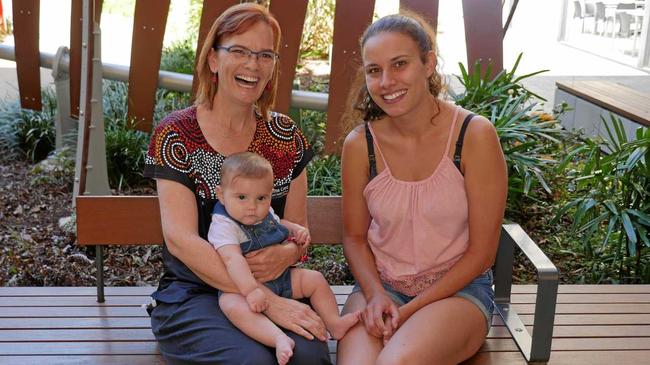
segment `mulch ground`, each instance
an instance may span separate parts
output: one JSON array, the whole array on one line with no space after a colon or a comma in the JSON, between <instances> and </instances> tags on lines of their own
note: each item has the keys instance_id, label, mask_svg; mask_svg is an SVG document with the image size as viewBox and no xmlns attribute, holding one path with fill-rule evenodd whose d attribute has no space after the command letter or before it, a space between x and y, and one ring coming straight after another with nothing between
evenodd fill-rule
<instances>
[{"instance_id":1,"label":"mulch ground","mask_svg":"<svg viewBox=\"0 0 650 365\"><path fill-rule=\"evenodd\" d=\"M71 216L73 212L72 203L73 173L62 174L56 171L35 171L34 166L25 161L2 161L0 165L0 254L0 286L95 286L94 247L82 247L77 245L74 223L60 224L60 219ZM161 248L157 246L133 247L109 247L105 251L105 275L106 285L130 286L137 285L156 285L162 271Z\"/></svg>"}]
</instances>

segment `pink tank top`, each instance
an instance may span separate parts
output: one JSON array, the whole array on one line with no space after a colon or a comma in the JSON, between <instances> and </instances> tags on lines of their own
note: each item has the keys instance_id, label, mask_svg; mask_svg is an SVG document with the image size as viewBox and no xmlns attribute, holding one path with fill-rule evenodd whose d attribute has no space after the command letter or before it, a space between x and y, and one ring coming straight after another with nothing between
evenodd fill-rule
<instances>
[{"instance_id":1,"label":"pink tank top","mask_svg":"<svg viewBox=\"0 0 650 365\"><path fill-rule=\"evenodd\" d=\"M466 250L469 242L468 221L468 205L463 177L448 154L460 108L456 108L444 154L439 164L431 175L425 179L413 182L397 180L392 174L378 144L370 123L368 125L373 137L375 146L384 163L385 169L369 182L363 191L371 217L371 221L367 236L382 281L401 293L411 296L415 296L430 286L447 272L460 258Z\"/></svg>"}]
</instances>

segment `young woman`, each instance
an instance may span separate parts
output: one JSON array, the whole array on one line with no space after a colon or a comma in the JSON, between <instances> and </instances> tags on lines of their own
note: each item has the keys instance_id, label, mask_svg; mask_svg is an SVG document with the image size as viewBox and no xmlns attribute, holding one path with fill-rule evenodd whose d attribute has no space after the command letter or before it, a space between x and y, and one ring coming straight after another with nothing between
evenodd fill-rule
<instances>
[{"instance_id":1,"label":"young woman","mask_svg":"<svg viewBox=\"0 0 650 365\"><path fill-rule=\"evenodd\" d=\"M195 106L168 115L154 131L146 160L145 175L156 179L165 244L163 250L165 270L157 291L151 295L157 304L151 311L152 330L168 363L219 364L277 364L274 350L251 339L229 322L219 307L217 291L238 292L218 254L206 239L220 179L220 170L225 157L237 152L248 151L260 154L272 164L274 179L271 205L278 216L306 227L306 166L313 154L302 134L288 117L268 111L275 98L278 71L279 25L266 8L250 3L245 3L228 8L213 24L202 47L197 66L199 84ZM285 329L295 344L290 364L330 364L324 325L316 313L305 304L277 296L260 284L269 303L264 314L276 324ZM302 255L301 248L293 243L284 243L259 250L247 257L248 265L257 280L262 283L277 278Z\"/></svg>"},{"instance_id":2,"label":"young woman","mask_svg":"<svg viewBox=\"0 0 650 365\"><path fill-rule=\"evenodd\" d=\"M456 364L472 356L480 347L490 327L493 299L491 267L495 258L506 199L507 185L506 166L495 129L489 121L440 98L442 83L438 70L434 31L415 14L387 16L370 25L360 40L363 63L352 110L346 116L358 124L349 134L344 142L342 174L343 186L344 250L357 284L344 307L345 312L362 310L362 321L350 330L338 344L337 364Z\"/></svg>"}]
</instances>

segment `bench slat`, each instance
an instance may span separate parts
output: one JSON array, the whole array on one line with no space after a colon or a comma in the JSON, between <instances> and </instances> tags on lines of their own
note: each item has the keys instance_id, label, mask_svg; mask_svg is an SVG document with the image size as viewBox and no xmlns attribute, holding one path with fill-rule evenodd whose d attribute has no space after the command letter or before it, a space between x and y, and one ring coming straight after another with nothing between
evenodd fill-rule
<instances>
[{"instance_id":1,"label":"bench slat","mask_svg":"<svg viewBox=\"0 0 650 365\"><path fill-rule=\"evenodd\" d=\"M650 350L650 338L646 337L627 337L625 338L554 338L552 345L552 351L567 351L572 350L576 351L615 350ZM515 351L518 349L512 339L493 339L487 338L480 351Z\"/></svg>"},{"instance_id":2,"label":"bench slat","mask_svg":"<svg viewBox=\"0 0 650 365\"><path fill-rule=\"evenodd\" d=\"M113 317L111 318L0 318L0 332L21 329L71 329L75 328L79 329L106 328L151 328L151 323L149 317Z\"/></svg>"},{"instance_id":3,"label":"bench slat","mask_svg":"<svg viewBox=\"0 0 650 365\"><path fill-rule=\"evenodd\" d=\"M96 298L96 287L64 287L64 289L61 287L2 287L0 290L0 297L40 296L55 296L59 297L72 296L92 296ZM144 295L148 296L156 289L152 286L126 287L112 287L105 287L105 293L107 297L114 296Z\"/></svg>"},{"instance_id":4,"label":"bench slat","mask_svg":"<svg viewBox=\"0 0 650 365\"><path fill-rule=\"evenodd\" d=\"M107 342L121 342L125 341L134 342L144 342L148 341L155 342L155 338L150 328L130 329L119 328L117 329L103 329L74 329L24 330L0 331L0 343L7 342Z\"/></svg>"},{"instance_id":5,"label":"bench slat","mask_svg":"<svg viewBox=\"0 0 650 365\"><path fill-rule=\"evenodd\" d=\"M71 329L63 328L54 329L48 328L30 329L20 328L9 331L0 331L0 342L72 342L125 341L155 341L150 327L127 328L101 328L75 328ZM632 338L643 337L650 338L650 325L632 325L620 326L554 326L554 338ZM498 339L510 339L511 335L505 326L493 326L487 338ZM533 327L528 325L529 330Z\"/></svg>"},{"instance_id":6,"label":"bench slat","mask_svg":"<svg viewBox=\"0 0 650 365\"><path fill-rule=\"evenodd\" d=\"M146 342L52 342L42 346L37 346L33 343L25 342L0 343L0 355L99 355L159 355L158 344L152 341Z\"/></svg>"},{"instance_id":7,"label":"bench slat","mask_svg":"<svg viewBox=\"0 0 650 365\"><path fill-rule=\"evenodd\" d=\"M113 355L109 356L103 355L76 355L72 356L66 355L52 355L50 356L0 356L0 364L11 364L32 365L55 364L59 365L70 364L86 364L109 365L119 364L140 365L164 365L165 363L161 355Z\"/></svg>"}]
</instances>

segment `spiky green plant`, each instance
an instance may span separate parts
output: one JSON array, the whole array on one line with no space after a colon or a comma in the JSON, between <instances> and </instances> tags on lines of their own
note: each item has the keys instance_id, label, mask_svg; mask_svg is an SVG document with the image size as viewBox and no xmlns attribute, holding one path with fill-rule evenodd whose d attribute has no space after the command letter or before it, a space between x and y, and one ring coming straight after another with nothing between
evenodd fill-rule
<instances>
[{"instance_id":1,"label":"spiky green plant","mask_svg":"<svg viewBox=\"0 0 650 365\"><path fill-rule=\"evenodd\" d=\"M566 203L558 212L554 221L565 215L570 215L573 221L572 232L581 237L585 254L591 257L613 252L613 263L618 266L619 281L640 280L644 282L650 282L650 191L650 129L637 128L635 140L628 140L619 118L611 115L608 121L601 117L602 122L606 129L608 141L586 139L584 144L573 149L567 157L567 161L578 155L586 156L581 170L573 172L577 197ZM602 237L602 242L594 248L592 244L594 237ZM565 159L560 166L564 168L568 163Z\"/></svg>"}]
</instances>

